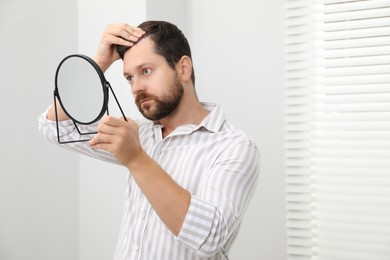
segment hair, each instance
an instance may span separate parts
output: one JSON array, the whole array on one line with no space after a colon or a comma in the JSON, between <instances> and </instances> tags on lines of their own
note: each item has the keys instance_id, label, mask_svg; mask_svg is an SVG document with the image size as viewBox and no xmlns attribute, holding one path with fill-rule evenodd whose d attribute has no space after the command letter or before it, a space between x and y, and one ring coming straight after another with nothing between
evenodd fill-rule
<instances>
[{"instance_id":1,"label":"hair","mask_svg":"<svg viewBox=\"0 0 390 260\"><path fill-rule=\"evenodd\" d=\"M192 59L190 46L186 38L180 29L175 25L165 21L146 21L141 23L138 27L145 31L143 38L150 38L154 43L156 53L164 57L170 67L174 70L178 61L185 55ZM132 47L117 45L116 48L122 60L123 60L125 52ZM192 66L192 71L191 80L195 86L195 78L194 69Z\"/></svg>"}]
</instances>

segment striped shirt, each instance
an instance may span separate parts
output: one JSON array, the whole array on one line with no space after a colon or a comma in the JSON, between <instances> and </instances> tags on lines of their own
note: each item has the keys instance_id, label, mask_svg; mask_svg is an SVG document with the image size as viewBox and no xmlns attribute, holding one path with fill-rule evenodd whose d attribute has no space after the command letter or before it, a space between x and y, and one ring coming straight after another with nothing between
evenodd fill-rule
<instances>
[{"instance_id":1,"label":"striped shirt","mask_svg":"<svg viewBox=\"0 0 390 260\"><path fill-rule=\"evenodd\" d=\"M260 157L258 149L253 140L226 120L220 107L209 103L201 103L210 112L199 125L184 125L177 128L169 136L162 138L162 126L145 119L138 121L140 141L143 148L177 183L191 193L190 205L183 224L178 236L173 235L159 218L142 192L129 174L122 222L114 260L130 260L141 259L145 260L164 259L168 260L205 259L212 260L227 259L230 246L236 236L242 217L255 189L260 165ZM93 149L85 142L62 145L65 147L102 160L117 163L112 155L103 151ZM44 136L51 141L57 143L55 122L47 120L45 112L39 119L40 129ZM80 138L71 121L62 121L60 125L60 135L63 141ZM82 132L96 130L96 125L81 126Z\"/></svg>"}]
</instances>

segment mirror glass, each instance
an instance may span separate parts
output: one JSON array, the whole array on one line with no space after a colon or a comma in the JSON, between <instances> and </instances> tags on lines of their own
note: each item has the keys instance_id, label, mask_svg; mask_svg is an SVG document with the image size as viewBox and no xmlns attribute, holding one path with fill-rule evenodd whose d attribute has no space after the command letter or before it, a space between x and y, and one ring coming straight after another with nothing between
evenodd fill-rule
<instances>
[{"instance_id":1,"label":"mirror glass","mask_svg":"<svg viewBox=\"0 0 390 260\"><path fill-rule=\"evenodd\" d=\"M94 122L101 118L105 111L107 106L107 88L105 85L105 80L103 74L100 69L94 61L88 57L80 55L70 55L63 60L57 68L56 79L56 86L57 96L64 111L68 116L76 122L82 124L89 124Z\"/></svg>"}]
</instances>

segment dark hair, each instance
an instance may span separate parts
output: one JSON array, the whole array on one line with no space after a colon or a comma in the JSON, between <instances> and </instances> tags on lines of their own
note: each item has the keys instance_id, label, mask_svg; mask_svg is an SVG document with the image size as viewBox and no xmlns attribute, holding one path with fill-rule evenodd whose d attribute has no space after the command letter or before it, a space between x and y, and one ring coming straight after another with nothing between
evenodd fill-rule
<instances>
[{"instance_id":1,"label":"dark hair","mask_svg":"<svg viewBox=\"0 0 390 260\"><path fill-rule=\"evenodd\" d=\"M162 21L146 21L141 23L138 27L145 31L143 38L149 37L153 41L155 45L155 52L165 58L169 66L174 69L177 62L185 55L192 59L190 46L186 38L180 29L175 25L168 22ZM130 47L123 46L117 45L116 48L122 60L125 53ZM195 85L195 79L194 68L192 68L192 74L191 78L194 85Z\"/></svg>"}]
</instances>

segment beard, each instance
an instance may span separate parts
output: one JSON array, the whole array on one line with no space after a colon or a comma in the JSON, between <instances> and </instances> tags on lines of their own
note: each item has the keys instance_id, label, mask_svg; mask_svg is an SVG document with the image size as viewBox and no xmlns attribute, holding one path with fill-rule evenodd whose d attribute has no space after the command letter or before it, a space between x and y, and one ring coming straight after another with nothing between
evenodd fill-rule
<instances>
[{"instance_id":1,"label":"beard","mask_svg":"<svg viewBox=\"0 0 390 260\"><path fill-rule=\"evenodd\" d=\"M139 110L144 117L150 120L157 121L162 119L169 115L176 110L182 99L184 91L184 89L182 85L176 75L174 83L169 87L169 93L162 96L163 97L158 97L152 94L149 94L145 92L141 92L137 94L135 102ZM142 104L142 101L148 99L147 103ZM153 107L150 103L155 103ZM153 102L149 102L152 100Z\"/></svg>"}]
</instances>

